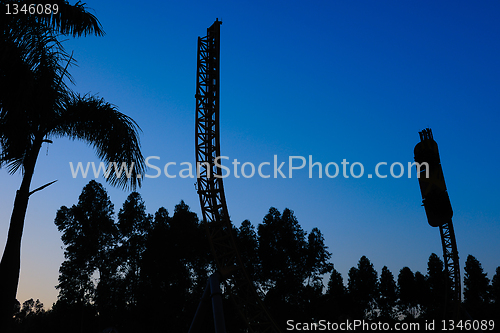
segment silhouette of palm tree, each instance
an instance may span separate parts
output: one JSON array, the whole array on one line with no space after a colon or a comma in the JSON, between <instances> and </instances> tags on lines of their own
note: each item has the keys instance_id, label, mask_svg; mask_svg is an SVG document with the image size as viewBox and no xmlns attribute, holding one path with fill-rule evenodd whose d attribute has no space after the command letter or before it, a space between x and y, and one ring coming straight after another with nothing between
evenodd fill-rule
<instances>
[{"instance_id":1,"label":"silhouette of palm tree","mask_svg":"<svg viewBox=\"0 0 500 333\"><path fill-rule=\"evenodd\" d=\"M29 196L49 184L30 192L30 186L40 148L44 142L51 143L53 138L66 137L85 141L96 150L97 156L107 162L127 163L129 167L135 163L131 178L119 177L112 172L107 180L114 186L134 189L142 184L140 176L144 171L144 159L141 152L138 134L140 129L132 119L121 113L112 105L97 96L75 94L65 83L65 78L72 82L66 68L75 60L64 49L58 39L61 34L76 37L92 34L99 36L104 35L101 25L94 15L90 14L81 2L71 5L65 0L56 0L50 2L59 5L57 14L31 15L3 15L0 22L0 167L7 167L9 173L22 172L22 181L15 198L6 245L0 264L0 332L10 322L16 295L20 270L20 255L21 241ZM9 1L0 1L2 7Z\"/></svg>"}]
</instances>

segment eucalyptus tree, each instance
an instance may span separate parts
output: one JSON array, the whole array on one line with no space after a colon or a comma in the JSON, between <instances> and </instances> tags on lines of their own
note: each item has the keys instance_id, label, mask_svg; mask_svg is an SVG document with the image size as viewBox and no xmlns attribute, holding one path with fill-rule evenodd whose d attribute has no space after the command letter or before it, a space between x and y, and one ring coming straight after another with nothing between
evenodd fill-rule
<instances>
[{"instance_id":1,"label":"eucalyptus tree","mask_svg":"<svg viewBox=\"0 0 500 333\"><path fill-rule=\"evenodd\" d=\"M258 254L261 261L261 265L262 269L261 274L265 287L269 289L284 290L288 291L293 290L299 290L308 275L305 264L307 257L307 247L306 234L292 211L286 208L282 214L275 208L271 207L268 213L264 218L262 223L258 225L258 239L259 243Z\"/></svg>"},{"instance_id":2,"label":"eucalyptus tree","mask_svg":"<svg viewBox=\"0 0 500 333\"><path fill-rule=\"evenodd\" d=\"M494 313L500 313L500 266L498 266L492 279L491 284L491 296L492 300L491 307L491 312Z\"/></svg>"},{"instance_id":3,"label":"eucalyptus tree","mask_svg":"<svg viewBox=\"0 0 500 333\"><path fill-rule=\"evenodd\" d=\"M427 272L426 279L428 290L428 294L425 301L427 310L427 316L430 318L438 318L444 315L445 308L445 302L447 295L447 291L449 291L449 283L446 282L448 278L445 270L444 269L444 264L437 254L433 253L429 256L427 267Z\"/></svg>"},{"instance_id":4,"label":"eucalyptus tree","mask_svg":"<svg viewBox=\"0 0 500 333\"><path fill-rule=\"evenodd\" d=\"M398 301L401 313L405 318L415 319L418 313L416 306L415 282L415 278L414 274L409 267L403 267L400 271L398 277L397 286L398 284L398 293L399 299Z\"/></svg>"},{"instance_id":5,"label":"eucalyptus tree","mask_svg":"<svg viewBox=\"0 0 500 333\"><path fill-rule=\"evenodd\" d=\"M468 255L466 261L464 269L465 270L464 283L464 290L463 294L464 300L464 306L471 316L476 319L486 319L485 315L490 304L490 281L483 269L481 264L473 255Z\"/></svg>"},{"instance_id":6,"label":"eucalyptus tree","mask_svg":"<svg viewBox=\"0 0 500 333\"><path fill-rule=\"evenodd\" d=\"M347 313L347 307L349 307L347 296L347 290L343 283L342 273L338 272L333 266L330 277L327 284L327 288L325 296L326 300L326 310L323 314L330 316L333 320L337 320Z\"/></svg>"},{"instance_id":7,"label":"eucalyptus tree","mask_svg":"<svg viewBox=\"0 0 500 333\"><path fill-rule=\"evenodd\" d=\"M237 239L239 252L242 259L245 265L246 271L252 281L257 281L258 277L259 270L258 243L258 239L257 234L254 227L249 220L244 220L241 224L237 231Z\"/></svg>"},{"instance_id":8,"label":"eucalyptus tree","mask_svg":"<svg viewBox=\"0 0 500 333\"><path fill-rule=\"evenodd\" d=\"M396 303L397 297L397 286L392 273L386 265L382 269L380 278L379 283L379 288L378 303L380 310L380 315L381 319L386 320L390 320L394 319L394 307Z\"/></svg>"},{"instance_id":9,"label":"eucalyptus tree","mask_svg":"<svg viewBox=\"0 0 500 333\"><path fill-rule=\"evenodd\" d=\"M369 259L365 256L362 256L359 261L357 267L352 267L348 273L348 292L352 302L353 302L353 316L359 318L370 318L373 314L373 309L375 308L378 288L378 282L377 273Z\"/></svg>"},{"instance_id":10,"label":"eucalyptus tree","mask_svg":"<svg viewBox=\"0 0 500 333\"><path fill-rule=\"evenodd\" d=\"M286 318L294 317L297 321L317 315L318 301L321 297L323 286L322 275L332 271L333 265L327 261L331 256L324 242L324 238L319 229L315 227L308 235L301 227L293 211L287 208L281 213L272 206L257 229L258 239L257 257L260 263L260 271L257 275L260 285L266 293L264 301L278 322L285 322Z\"/></svg>"},{"instance_id":11,"label":"eucalyptus tree","mask_svg":"<svg viewBox=\"0 0 500 333\"><path fill-rule=\"evenodd\" d=\"M112 184L123 188L140 186L141 179L137 176L144 172L144 159L141 152L138 135L140 129L132 119L121 113L114 106L97 96L75 94L66 83L72 81L67 69L74 61L73 56L66 52L59 40L61 35L77 37L93 34L99 36L105 35L99 22L80 2L72 5L62 0L53 0L51 4L57 4L57 11L39 15L3 15L0 22L0 167L6 167L9 173L22 172L22 180L14 202L6 245L0 264L0 328L10 318L13 310L20 272L20 256L21 242L29 197L50 184L31 190L31 183L40 149L44 142L52 143L52 139L63 137L86 142L95 149L98 156L106 162L120 161L135 166L130 177L122 177L112 174L106 179ZM0 4L2 8L13 1L3 0Z\"/></svg>"},{"instance_id":12,"label":"eucalyptus tree","mask_svg":"<svg viewBox=\"0 0 500 333\"><path fill-rule=\"evenodd\" d=\"M59 289L59 300L68 305L76 303L88 304L95 299L95 286L92 278L97 269L100 282L107 283L110 276L109 270L113 266L110 262L110 252L115 246L118 230L113 218L114 208L107 193L102 185L93 179L83 189L77 205L70 207L63 206L57 212L54 222L58 229L62 234L61 239L65 247L64 255L65 259L60 268L59 285L55 288Z\"/></svg>"}]
</instances>

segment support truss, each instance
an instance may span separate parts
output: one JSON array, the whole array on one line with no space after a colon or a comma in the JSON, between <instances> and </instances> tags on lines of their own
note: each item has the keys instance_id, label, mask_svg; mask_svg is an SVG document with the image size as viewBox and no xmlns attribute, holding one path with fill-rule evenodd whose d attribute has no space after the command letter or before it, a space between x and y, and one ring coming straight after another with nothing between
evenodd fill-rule
<instances>
[{"instance_id":1,"label":"support truss","mask_svg":"<svg viewBox=\"0 0 500 333\"><path fill-rule=\"evenodd\" d=\"M447 297L446 302L450 301L452 305L452 310L453 312L452 317L457 319L460 315L461 293L461 283L460 276L459 259L454 230L452 220L444 224L439 227L441 237L445 270L447 274L447 284L450 283L451 297Z\"/></svg>"},{"instance_id":2,"label":"support truss","mask_svg":"<svg viewBox=\"0 0 500 333\"><path fill-rule=\"evenodd\" d=\"M196 95L196 151L197 173L197 186L204 223L208 231L211 249L218 269L224 282L225 292L230 295L251 332L279 332L278 328L264 306L259 295L245 270L236 246L234 231L228 213L224 192L220 162L217 158L220 156L219 127L219 100L220 26L221 22L217 20L207 31L207 36L198 38L197 80Z\"/></svg>"}]
</instances>

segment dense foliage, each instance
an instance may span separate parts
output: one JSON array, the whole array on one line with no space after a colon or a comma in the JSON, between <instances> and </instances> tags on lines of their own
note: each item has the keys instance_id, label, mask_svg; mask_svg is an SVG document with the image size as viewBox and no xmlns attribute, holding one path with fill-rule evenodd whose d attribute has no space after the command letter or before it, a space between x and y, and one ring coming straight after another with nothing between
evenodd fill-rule
<instances>
[{"instance_id":1,"label":"dense foliage","mask_svg":"<svg viewBox=\"0 0 500 333\"><path fill-rule=\"evenodd\" d=\"M60 207L54 222L62 234L65 251L65 260L60 267L58 300L49 311L44 311L40 301L29 300L17 306L15 317L20 332L65 332L69 331L88 332L116 331L121 332L187 332L210 274L214 271L206 233L196 214L182 201L176 206L172 217L165 208L158 209L154 215L148 214L143 200L136 191L130 194L115 218L113 205L101 183L91 181L83 190L76 205L69 207ZM271 207L268 213L256 228L246 219L234 230L242 258L247 264L248 275L265 294L264 302L283 330L288 319L293 319L297 322L312 322L325 319L331 322L362 319L386 322L405 321L414 322L442 318L444 313L446 280L441 259L435 254L430 254L426 276L407 267L401 269L397 277L384 265L380 277L367 256L362 256L356 266L350 269L345 283L340 273L334 268L322 234L316 227L309 233L303 230L293 212L286 208L282 213ZM500 280L500 266L490 283L477 259L469 255L465 267L463 307L476 319L492 319L498 311ZM245 331L244 324L240 321L227 295L224 295L224 308L227 324L231 331ZM207 318L206 331L213 331L213 323Z\"/></svg>"}]
</instances>

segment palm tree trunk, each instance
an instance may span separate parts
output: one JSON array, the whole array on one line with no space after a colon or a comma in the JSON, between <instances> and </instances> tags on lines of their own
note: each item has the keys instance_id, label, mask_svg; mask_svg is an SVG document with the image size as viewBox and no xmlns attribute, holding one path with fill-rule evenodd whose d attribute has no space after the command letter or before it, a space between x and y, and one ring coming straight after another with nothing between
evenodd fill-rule
<instances>
[{"instance_id":1,"label":"palm tree trunk","mask_svg":"<svg viewBox=\"0 0 500 333\"><path fill-rule=\"evenodd\" d=\"M13 209L10 222L7 240L5 248L0 264L0 332L8 332L7 328L11 325L17 291L20 272L21 241L23 232L25 217L28 205L29 193L30 186L36 162L42 141L36 139L32 147L30 154L26 157L24 165L24 174L20 188L16 193Z\"/></svg>"}]
</instances>

